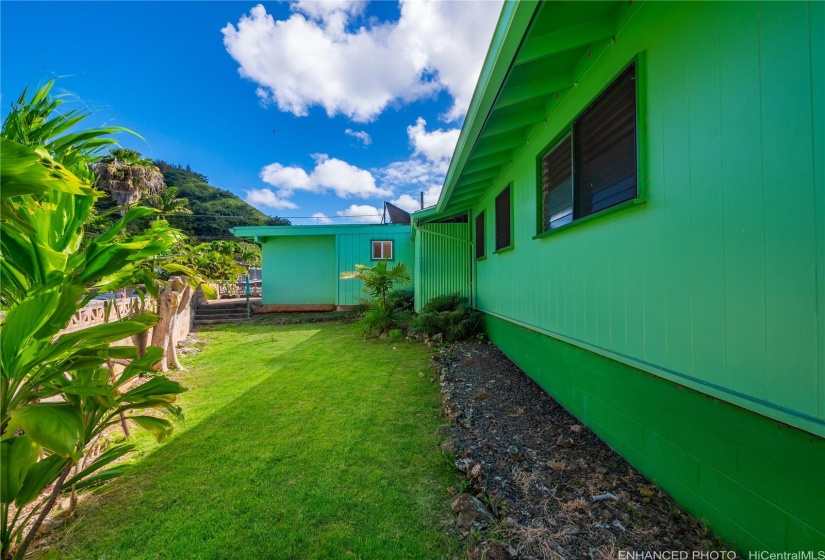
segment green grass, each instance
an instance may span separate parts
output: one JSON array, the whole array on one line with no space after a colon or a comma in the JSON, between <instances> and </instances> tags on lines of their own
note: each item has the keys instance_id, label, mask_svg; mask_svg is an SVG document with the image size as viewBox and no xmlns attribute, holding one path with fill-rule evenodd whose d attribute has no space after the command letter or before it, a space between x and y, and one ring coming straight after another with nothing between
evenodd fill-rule
<instances>
[{"instance_id":1,"label":"green grass","mask_svg":"<svg viewBox=\"0 0 825 560\"><path fill-rule=\"evenodd\" d=\"M173 559L350 558L436 558L456 556L460 548L446 527L450 514L445 488L456 481L450 463L439 451L435 430L442 420L437 384L429 383L428 350L420 345L362 340L359 324L323 323L279 326L228 324L202 334L206 348L184 364L189 370L177 376L190 390L179 399L187 418L169 441L157 447L143 435L134 436L140 449L133 471L80 504L78 515L51 556L88 559L165 558Z\"/></svg>"}]
</instances>

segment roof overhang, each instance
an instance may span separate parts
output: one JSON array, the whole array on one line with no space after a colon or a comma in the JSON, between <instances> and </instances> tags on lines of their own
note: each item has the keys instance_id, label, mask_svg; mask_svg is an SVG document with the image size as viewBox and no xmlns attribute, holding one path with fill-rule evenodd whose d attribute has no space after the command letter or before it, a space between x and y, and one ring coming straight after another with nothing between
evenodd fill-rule
<instances>
[{"instance_id":1,"label":"roof overhang","mask_svg":"<svg viewBox=\"0 0 825 560\"><path fill-rule=\"evenodd\" d=\"M562 98L573 89L599 54L606 50L641 2L615 1L583 2L572 1L544 2L506 0L460 134L436 209L440 213L454 214L470 209L490 186L500 177Z\"/></svg>"},{"instance_id":2,"label":"roof overhang","mask_svg":"<svg viewBox=\"0 0 825 560\"><path fill-rule=\"evenodd\" d=\"M333 225L316 225L266 226L250 226L231 228L230 232L238 238L254 240L260 242L266 238L279 237L314 236L365 234L389 234L408 233L410 229L410 224L337 224Z\"/></svg>"}]
</instances>

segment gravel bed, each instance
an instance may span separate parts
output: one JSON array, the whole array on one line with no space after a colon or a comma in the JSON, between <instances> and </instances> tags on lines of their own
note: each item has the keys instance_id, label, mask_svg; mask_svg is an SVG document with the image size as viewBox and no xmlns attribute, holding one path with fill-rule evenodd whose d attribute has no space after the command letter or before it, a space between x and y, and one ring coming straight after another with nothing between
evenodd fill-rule
<instances>
[{"instance_id":1,"label":"gravel bed","mask_svg":"<svg viewBox=\"0 0 825 560\"><path fill-rule=\"evenodd\" d=\"M461 488L451 489L458 528L467 544L470 558L618 558L619 551L724 550L724 546L699 523L555 401L493 345L472 340L441 349L433 359L433 368L440 377L444 410L452 425L442 430L446 438L441 448L455 458L455 467L465 475Z\"/></svg>"}]
</instances>

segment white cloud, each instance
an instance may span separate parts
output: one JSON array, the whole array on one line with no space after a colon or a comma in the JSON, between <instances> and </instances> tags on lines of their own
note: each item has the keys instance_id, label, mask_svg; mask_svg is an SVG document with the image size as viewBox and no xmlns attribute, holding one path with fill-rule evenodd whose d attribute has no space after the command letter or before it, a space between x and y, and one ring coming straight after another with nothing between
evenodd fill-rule
<instances>
[{"instance_id":1,"label":"white cloud","mask_svg":"<svg viewBox=\"0 0 825 560\"><path fill-rule=\"evenodd\" d=\"M269 164L261 170L260 175L262 180L279 189L279 194L283 197L290 197L297 189L316 193L322 193L332 190L338 196L345 199L353 196L363 198L372 198L392 195L391 190L376 186L375 178L369 171L361 169L337 158L331 158L325 154L313 154L316 165L310 174L300 167L288 167L278 163Z\"/></svg>"},{"instance_id":2,"label":"white cloud","mask_svg":"<svg viewBox=\"0 0 825 560\"><path fill-rule=\"evenodd\" d=\"M427 68L437 72L437 82L453 96L454 104L443 118L449 122L462 117L467 112L501 9L502 2L498 0L470 2L464 1L445 1L433 0L425 1L409 0L401 3L401 16L398 26L404 36L409 38L409 48L417 50L426 60Z\"/></svg>"},{"instance_id":3,"label":"white cloud","mask_svg":"<svg viewBox=\"0 0 825 560\"><path fill-rule=\"evenodd\" d=\"M427 160L445 166L442 172L446 173L461 130L457 128L445 130L440 129L430 132L426 132L426 122L423 118L419 117L414 125L407 127L408 138L414 149L414 154L424 156Z\"/></svg>"},{"instance_id":4,"label":"white cloud","mask_svg":"<svg viewBox=\"0 0 825 560\"><path fill-rule=\"evenodd\" d=\"M413 187L419 190L430 189L432 185L441 185L448 170L450 159L459 135L460 129L438 130L427 133L426 122L423 118L418 118L415 125L407 126L408 139L413 151L411 157L406 160L392 163L377 171L381 185L390 188L398 188Z\"/></svg>"},{"instance_id":5,"label":"white cloud","mask_svg":"<svg viewBox=\"0 0 825 560\"><path fill-rule=\"evenodd\" d=\"M263 189L255 189L246 191L246 202L257 207L264 207L276 209L295 209L299 207L296 204L288 200L281 198L270 189L265 188Z\"/></svg>"},{"instance_id":6,"label":"white cloud","mask_svg":"<svg viewBox=\"0 0 825 560\"><path fill-rule=\"evenodd\" d=\"M283 191L290 192L296 190L314 190L316 187L309 175L301 168L297 167L286 167L278 163L273 163L264 167L260 173L260 177L263 181L279 188Z\"/></svg>"},{"instance_id":7,"label":"white cloud","mask_svg":"<svg viewBox=\"0 0 825 560\"><path fill-rule=\"evenodd\" d=\"M430 186L424 193L424 206L427 207L434 206L438 201L442 188L442 184L436 184Z\"/></svg>"},{"instance_id":8,"label":"white cloud","mask_svg":"<svg viewBox=\"0 0 825 560\"><path fill-rule=\"evenodd\" d=\"M391 163L378 171L381 185L398 191L407 190L392 202L405 210L412 211L420 208L420 192L424 191L424 206L428 207L436 204L447 172L452 154L460 132L458 128L428 132L426 128L426 121L422 118L418 118L415 125L407 126L408 139L414 151L408 160Z\"/></svg>"},{"instance_id":9,"label":"white cloud","mask_svg":"<svg viewBox=\"0 0 825 560\"><path fill-rule=\"evenodd\" d=\"M335 212L338 216L348 218L350 221L358 223L380 223L383 212L378 208L368 205L356 205L354 204L345 210Z\"/></svg>"},{"instance_id":10,"label":"white cloud","mask_svg":"<svg viewBox=\"0 0 825 560\"><path fill-rule=\"evenodd\" d=\"M391 203L408 212L413 212L418 210L421 208L419 199L414 198L408 194L402 194L399 198L392 200Z\"/></svg>"},{"instance_id":11,"label":"white cloud","mask_svg":"<svg viewBox=\"0 0 825 560\"><path fill-rule=\"evenodd\" d=\"M407 160L393 162L383 167L370 170L365 170L337 158L331 158L326 154L314 154L315 168L308 172L300 167L272 163L261 169L260 176L263 181L278 189L277 194L268 189L248 192L248 201L253 197L256 202L278 208L290 207L287 199L297 191L303 191L320 194L332 191L339 197L344 199L355 197L366 199L391 197L398 193L392 203L410 212L420 208L420 192L424 192L424 206L432 206L437 202L453 150L459 134L459 129L426 131L426 120L418 118L415 124L407 127L408 139L412 152ZM359 206L362 210L370 206Z\"/></svg>"},{"instance_id":12,"label":"white cloud","mask_svg":"<svg viewBox=\"0 0 825 560\"><path fill-rule=\"evenodd\" d=\"M311 217L315 219L317 224L331 224L334 222L330 218L323 213L319 212L315 212Z\"/></svg>"},{"instance_id":13,"label":"white cloud","mask_svg":"<svg viewBox=\"0 0 825 560\"><path fill-rule=\"evenodd\" d=\"M351 129L346 129L345 134L356 138L362 141L365 146L369 146L372 142L371 136L365 131L355 131Z\"/></svg>"},{"instance_id":14,"label":"white cloud","mask_svg":"<svg viewBox=\"0 0 825 560\"><path fill-rule=\"evenodd\" d=\"M501 6L500 0L465 2L402 0L399 20L395 22L371 22L352 31L352 22L363 10L364 3L339 0L332 2L309 2L302 0L290 6L294 13L286 20L276 21L261 4L256 6L235 25L228 24L222 29L226 50L238 62L240 74L258 84L256 92L264 103L276 103L280 110L303 116L311 106L322 106L330 116L342 114L358 122L372 121L391 104L425 98L445 89L455 101L445 116L449 121L460 118L467 110Z\"/></svg>"}]
</instances>

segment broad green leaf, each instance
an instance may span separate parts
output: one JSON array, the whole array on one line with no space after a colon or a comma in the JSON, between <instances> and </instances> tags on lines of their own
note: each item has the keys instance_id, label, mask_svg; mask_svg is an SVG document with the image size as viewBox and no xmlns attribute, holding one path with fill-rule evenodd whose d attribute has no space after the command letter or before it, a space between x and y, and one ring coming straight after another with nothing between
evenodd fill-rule
<instances>
[{"instance_id":1,"label":"broad green leaf","mask_svg":"<svg viewBox=\"0 0 825 560\"><path fill-rule=\"evenodd\" d=\"M50 456L38 462L29 469L26 475L22 486L16 497L15 502L18 507L21 507L36 500L45 488L55 482L61 472L68 464L67 459L54 455Z\"/></svg>"},{"instance_id":2,"label":"broad green leaf","mask_svg":"<svg viewBox=\"0 0 825 560\"><path fill-rule=\"evenodd\" d=\"M25 345L42 326L48 323L51 316L50 312L54 307L59 299L59 293L55 290L50 290L36 295L23 301L20 305L8 311L4 322L2 334L0 338L0 357L4 372L7 377L17 378L22 372L15 371L13 367L14 360L23 349Z\"/></svg>"},{"instance_id":3,"label":"broad green leaf","mask_svg":"<svg viewBox=\"0 0 825 560\"><path fill-rule=\"evenodd\" d=\"M76 460L82 455L83 445L83 421L80 415L73 406L66 404L40 403L42 404L28 405L9 412L13 421L23 429L26 435L45 448L64 458L71 458Z\"/></svg>"},{"instance_id":4,"label":"broad green leaf","mask_svg":"<svg viewBox=\"0 0 825 560\"><path fill-rule=\"evenodd\" d=\"M61 386L60 391L64 393L81 396L100 396L105 397L114 396L111 387L98 387L72 384Z\"/></svg>"},{"instance_id":5,"label":"broad green leaf","mask_svg":"<svg viewBox=\"0 0 825 560\"><path fill-rule=\"evenodd\" d=\"M172 404L175 399L173 395L163 397L154 397L139 401L130 403L123 405L117 409L121 412L150 409L164 410L179 420L183 419L182 409L176 405Z\"/></svg>"},{"instance_id":6,"label":"broad green leaf","mask_svg":"<svg viewBox=\"0 0 825 560\"><path fill-rule=\"evenodd\" d=\"M112 447L98 456L92 463L70 478L64 484L64 491L69 491L71 485L81 483L88 476L121 457L130 452L136 447L132 444L123 444Z\"/></svg>"},{"instance_id":7,"label":"broad green leaf","mask_svg":"<svg viewBox=\"0 0 825 560\"><path fill-rule=\"evenodd\" d=\"M166 420L150 416L129 416L128 419L133 421L145 429L151 432L159 443L166 439L173 431L174 428L170 422Z\"/></svg>"},{"instance_id":8,"label":"broad green leaf","mask_svg":"<svg viewBox=\"0 0 825 560\"><path fill-rule=\"evenodd\" d=\"M218 299L218 295L215 289L210 285L206 283L202 283L200 287L206 298L210 300Z\"/></svg>"},{"instance_id":9,"label":"broad green leaf","mask_svg":"<svg viewBox=\"0 0 825 560\"><path fill-rule=\"evenodd\" d=\"M7 504L12 502L17 496L23 484L26 474L30 468L37 460L40 448L33 440L25 435L13 437L0 442L0 502Z\"/></svg>"},{"instance_id":10,"label":"broad green leaf","mask_svg":"<svg viewBox=\"0 0 825 560\"><path fill-rule=\"evenodd\" d=\"M55 342L53 351L46 357L53 359L76 345L88 345L93 342L98 343L111 343L144 332L156 324L159 320L158 316L150 314L144 314L129 320L119 321L113 323L98 325L74 332L62 335Z\"/></svg>"},{"instance_id":11,"label":"broad green leaf","mask_svg":"<svg viewBox=\"0 0 825 560\"><path fill-rule=\"evenodd\" d=\"M176 382L164 377L154 377L145 383L127 392L122 396L122 400L126 402L151 397L163 395L179 394L188 390Z\"/></svg>"},{"instance_id":12,"label":"broad green leaf","mask_svg":"<svg viewBox=\"0 0 825 560\"><path fill-rule=\"evenodd\" d=\"M14 197L24 195L42 195L47 193L51 190L61 191L82 196L96 197L101 194L91 188L89 184L81 180L63 166L51 159L44 150L36 150L2 136L0 140L0 159L4 163L0 169L0 180L3 197Z\"/></svg>"},{"instance_id":13,"label":"broad green leaf","mask_svg":"<svg viewBox=\"0 0 825 560\"><path fill-rule=\"evenodd\" d=\"M93 474L82 480L78 481L75 485L75 490L79 491L88 487L96 485L121 476L127 472L131 468L127 465L118 465L104 471Z\"/></svg>"},{"instance_id":14,"label":"broad green leaf","mask_svg":"<svg viewBox=\"0 0 825 560\"><path fill-rule=\"evenodd\" d=\"M124 368L124 370L115 383L115 387L120 387L126 382L141 373L150 373L154 371L153 367L163 356L164 350L158 347L150 346L145 349L144 356L133 360Z\"/></svg>"},{"instance_id":15,"label":"broad green leaf","mask_svg":"<svg viewBox=\"0 0 825 560\"><path fill-rule=\"evenodd\" d=\"M127 224L135 219L158 213L158 210L151 208L141 206L130 208L124 216L111 228L106 232L96 238L94 242L99 246L110 243L120 233L126 228Z\"/></svg>"}]
</instances>

